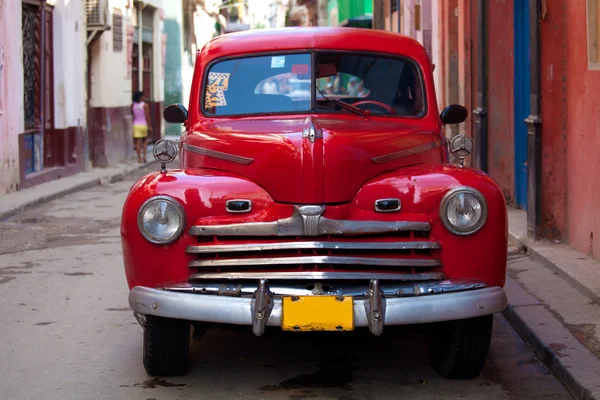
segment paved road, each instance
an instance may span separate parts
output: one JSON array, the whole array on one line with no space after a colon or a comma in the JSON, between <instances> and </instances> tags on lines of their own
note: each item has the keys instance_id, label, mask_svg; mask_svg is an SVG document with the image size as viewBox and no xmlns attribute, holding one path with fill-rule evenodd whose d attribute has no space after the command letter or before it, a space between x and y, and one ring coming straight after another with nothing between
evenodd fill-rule
<instances>
[{"instance_id":1,"label":"paved road","mask_svg":"<svg viewBox=\"0 0 600 400\"><path fill-rule=\"evenodd\" d=\"M156 379L146 375L141 362L142 331L128 307L118 227L122 204L133 180L128 180L74 194L26 212L0 224L0 308L3 314L0 329L0 390L2 399L289 399L337 399L341 400L414 398L425 399L571 399L562 386L536 358L503 317L496 315L492 348L484 373L476 380L453 381L440 378L428 367L427 328L387 329L380 339L364 334L284 334L271 329L268 335L257 338L248 333L214 330L192 345L193 367L187 377Z\"/></svg>"}]
</instances>

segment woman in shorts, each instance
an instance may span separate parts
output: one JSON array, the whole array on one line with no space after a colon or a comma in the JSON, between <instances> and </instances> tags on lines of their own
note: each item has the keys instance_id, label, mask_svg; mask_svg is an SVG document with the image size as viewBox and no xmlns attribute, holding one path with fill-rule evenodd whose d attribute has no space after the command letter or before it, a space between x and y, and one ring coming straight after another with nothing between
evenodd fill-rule
<instances>
[{"instance_id":1,"label":"woman in shorts","mask_svg":"<svg viewBox=\"0 0 600 400\"><path fill-rule=\"evenodd\" d=\"M142 101L143 92L137 90L133 95L132 113L133 117L133 136L135 141L135 145L139 163L147 162L146 156L148 132L153 130L150 122L149 109L148 105ZM143 150L143 160L142 157L142 148Z\"/></svg>"}]
</instances>

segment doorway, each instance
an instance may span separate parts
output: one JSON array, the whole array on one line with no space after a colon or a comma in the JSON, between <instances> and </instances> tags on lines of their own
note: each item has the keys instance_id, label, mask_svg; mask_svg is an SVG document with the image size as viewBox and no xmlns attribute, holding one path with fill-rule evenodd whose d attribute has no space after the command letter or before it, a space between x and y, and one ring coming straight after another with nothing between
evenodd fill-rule
<instances>
[{"instance_id":1,"label":"doorway","mask_svg":"<svg viewBox=\"0 0 600 400\"><path fill-rule=\"evenodd\" d=\"M528 196L527 133L527 126L524 120L530 115L530 43L529 0L514 0L514 157L515 179L515 201L518 208L527 209Z\"/></svg>"}]
</instances>

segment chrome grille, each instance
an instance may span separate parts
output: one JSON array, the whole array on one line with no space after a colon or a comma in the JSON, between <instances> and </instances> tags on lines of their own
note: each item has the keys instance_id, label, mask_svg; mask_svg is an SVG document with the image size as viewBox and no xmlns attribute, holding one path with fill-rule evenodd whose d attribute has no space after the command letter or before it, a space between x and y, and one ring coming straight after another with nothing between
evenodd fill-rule
<instances>
[{"instance_id":1,"label":"chrome grille","mask_svg":"<svg viewBox=\"0 0 600 400\"><path fill-rule=\"evenodd\" d=\"M294 212L291 217L269 222L256 222L219 225L192 226L188 232L197 238L198 243L187 247L186 253L196 256L189 264L189 268L195 268L197 274L219 274L224 277L239 277L239 273L265 273L278 274L291 272L309 275L349 273L411 274L417 276L422 273L433 272L442 265L438 258L441 244L429 238L430 223L423 221L382 221L336 220L321 216L326 206L294 206Z\"/></svg>"}]
</instances>

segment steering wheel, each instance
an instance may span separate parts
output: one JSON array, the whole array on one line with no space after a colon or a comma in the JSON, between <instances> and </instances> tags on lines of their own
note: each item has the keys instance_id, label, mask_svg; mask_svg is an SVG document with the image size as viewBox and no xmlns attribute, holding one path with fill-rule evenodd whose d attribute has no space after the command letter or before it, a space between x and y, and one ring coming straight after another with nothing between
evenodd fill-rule
<instances>
[{"instance_id":1,"label":"steering wheel","mask_svg":"<svg viewBox=\"0 0 600 400\"><path fill-rule=\"evenodd\" d=\"M389 112L391 114L397 114L397 113L393 108L386 104L382 102L374 100L363 100L350 104L353 106L357 106L365 104L373 104L382 108Z\"/></svg>"}]
</instances>

